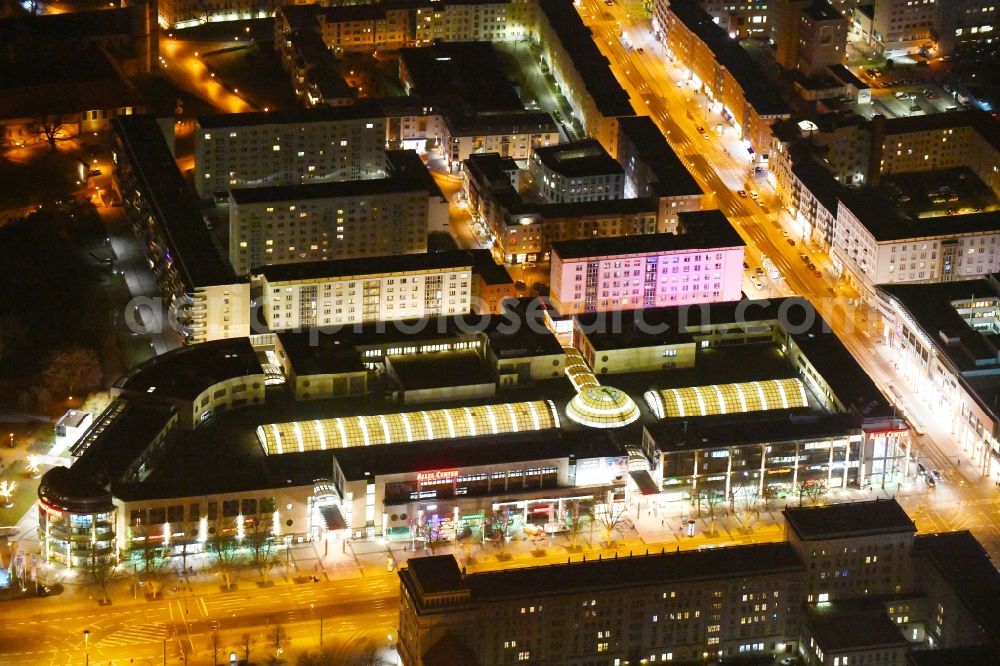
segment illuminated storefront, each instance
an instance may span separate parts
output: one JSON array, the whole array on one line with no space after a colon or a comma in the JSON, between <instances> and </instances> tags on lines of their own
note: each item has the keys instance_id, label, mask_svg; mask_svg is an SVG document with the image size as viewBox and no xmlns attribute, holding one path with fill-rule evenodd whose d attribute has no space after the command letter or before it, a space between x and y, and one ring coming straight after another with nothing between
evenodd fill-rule
<instances>
[{"instance_id":1,"label":"illuminated storefront","mask_svg":"<svg viewBox=\"0 0 1000 666\"><path fill-rule=\"evenodd\" d=\"M46 474L39 488L38 514L42 558L47 562L71 568L87 567L93 563L118 562L115 528L117 512L112 502L111 494L91 483L84 489L78 480L70 479L69 468L55 467Z\"/></svg>"}]
</instances>

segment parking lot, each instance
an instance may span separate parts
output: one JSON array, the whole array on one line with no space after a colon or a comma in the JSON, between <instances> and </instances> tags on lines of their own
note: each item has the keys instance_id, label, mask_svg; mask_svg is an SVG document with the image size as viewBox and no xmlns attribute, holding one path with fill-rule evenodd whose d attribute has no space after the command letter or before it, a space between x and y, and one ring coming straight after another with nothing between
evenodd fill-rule
<instances>
[{"instance_id":1,"label":"parking lot","mask_svg":"<svg viewBox=\"0 0 1000 666\"><path fill-rule=\"evenodd\" d=\"M965 108L961 95L948 84L937 79L940 74L930 67L914 66L879 68L869 67L858 70L856 74L871 85L872 103L858 108L859 112L869 117L877 113L890 118L923 115L961 110Z\"/></svg>"}]
</instances>

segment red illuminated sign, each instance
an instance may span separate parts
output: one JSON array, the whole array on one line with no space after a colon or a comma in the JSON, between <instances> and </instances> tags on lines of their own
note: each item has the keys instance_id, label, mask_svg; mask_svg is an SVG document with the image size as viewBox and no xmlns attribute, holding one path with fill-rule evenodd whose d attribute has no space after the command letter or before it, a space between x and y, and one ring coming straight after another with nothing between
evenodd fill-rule
<instances>
[{"instance_id":1,"label":"red illuminated sign","mask_svg":"<svg viewBox=\"0 0 1000 666\"><path fill-rule=\"evenodd\" d=\"M456 479L458 476L458 470L434 470L436 471L420 472L417 473L417 480L422 483L447 480Z\"/></svg>"}]
</instances>

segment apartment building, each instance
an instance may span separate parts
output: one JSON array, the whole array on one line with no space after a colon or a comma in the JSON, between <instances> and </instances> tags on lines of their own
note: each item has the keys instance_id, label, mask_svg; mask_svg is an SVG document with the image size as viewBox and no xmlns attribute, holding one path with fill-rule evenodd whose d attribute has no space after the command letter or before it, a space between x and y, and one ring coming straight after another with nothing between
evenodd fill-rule
<instances>
[{"instance_id":1,"label":"apartment building","mask_svg":"<svg viewBox=\"0 0 1000 666\"><path fill-rule=\"evenodd\" d=\"M711 15L694 2L658 0L655 6L656 23L668 55L687 68L689 80L705 93L713 104L719 105L724 115L740 137L746 141L748 158L754 162L767 162L771 142L771 123L790 116L790 109L778 93L763 80L757 67L735 39L730 36L725 29L716 23Z\"/></svg>"},{"instance_id":2,"label":"apartment building","mask_svg":"<svg viewBox=\"0 0 1000 666\"><path fill-rule=\"evenodd\" d=\"M620 164L606 152L601 144L593 138L534 149L529 164L529 173L536 192L548 203L575 203L589 201L599 201L624 198L624 172Z\"/></svg>"},{"instance_id":3,"label":"apartment building","mask_svg":"<svg viewBox=\"0 0 1000 666\"><path fill-rule=\"evenodd\" d=\"M151 116L131 116L113 121L114 185L120 193L129 222L147 253L147 258L167 305L176 316L185 342L201 342L249 335L250 284L235 275L231 267L219 253L202 217L199 202L180 173L164 132L172 133L172 122L163 127Z\"/></svg>"},{"instance_id":4,"label":"apartment building","mask_svg":"<svg viewBox=\"0 0 1000 666\"><path fill-rule=\"evenodd\" d=\"M319 33L327 47L334 52L371 52L432 44L434 40L499 42L523 39L526 35L531 10L527 0L446 0L439 2L406 2L400 1L372 4L352 4L331 6L309 5L284 5L276 13L275 30L280 35L303 30Z\"/></svg>"},{"instance_id":5,"label":"apartment building","mask_svg":"<svg viewBox=\"0 0 1000 666\"><path fill-rule=\"evenodd\" d=\"M949 0L878 0L874 4L873 27L873 37L877 47L890 54L894 51L918 50L935 46L941 5L946 4ZM950 0L954 4L961 4L963 0Z\"/></svg>"},{"instance_id":6,"label":"apartment building","mask_svg":"<svg viewBox=\"0 0 1000 666\"><path fill-rule=\"evenodd\" d=\"M497 266L488 250L475 250L327 261L265 267L254 270L252 283L261 289L263 319L271 331L292 330L314 326L339 326L367 322L456 315L493 312L494 303L480 300L482 293L494 283L493 273L502 271L509 286L513 283L502 267Z\"/></svg>"},{"instance_id":7,"label":"apartment building","mask_svg":"<svg viewBox=\"0 0 1000 666\"><path fill-rule=\"evenodd\" d=\"M558 241L552 244L550 283L552 304L561 315L650 307L735 300L740 297L745 243L720 211L681 213L681 222L677 232L634 236Z\"/></svg>"},{"instance_id":8,"label":"apartment building","mask_svg":"<svg viewBox=\"0 0 1000 666\"><path fill-rule=\"evenodd\" d=\"M618 118L635 115L628 93L621 87L611 70L608 61L598 50L592 33L585 25L571 0L547 0L539 3L532 38L542 49L541 57L544 71L552 74L559 92L566 97L572 110L572 120L579 131L599 141L612 156L617 156Z\"/></svg>"},{"instance_id":9,"label":"apartment building","mask_svg":"<svg viewBox=\"0 0 1000 666\"><path fill-rule=\"evenodd\" d=\"M535 148L556 144L559 140L558 128L548 113L540 111L519 111L507 113L468 113L457 110L445 112L441 126L444 132L439 141L451 169L458 169L462 161L475 154L496 153L518 160L528 160Z\"/></svg>"},{"instance_id":10,"label":"apartment building","mask_svg":"<svg viewBox=\"0 0 1000 666\"><path fill-rule=\"evenodd\" d=\"M195 186L202 199L224 199L230 189L270 186L283 186L336 181L362 180L383 176L386 132L386 120L378 108L368 103L348 106L205 116L198 119L195 135Z\"/></svg>"},{"instance_id":11,"label":"apartment building","mask_svg":"<svg viewBox=\"0 0 1000 666\"><path fill-rule=\"evenodd\" d=\"M519 181L517 164L513 160L494 153L474 154L463 162L464 190L473 216L488 228L497 258L507 264L547 260L553 240L561 240L655 233L659 228L658 220L660 205L655 197L553 204L533 203L523 200L514 183Z\"/></svg>"},{"instance_id":12,"label":"apartment building","mask_svg":"<svg viewBox=\"0 0 1000 666\"><path fill-rule=\"evenodd\" d=\"M995 624L988 616L993 604L980 594L977 602L964 596L977 584L960 570L967 565L984 574L982 585L989 590L1000 590L1000 578L977 542L967 531L913 538L914 527L895 500L784 510L787 541L698 551L635 554L625 557L467 574L451 555L411 559L399 573L401 584L399 652L405 666L442 663L491 665L510 663L565 665L726 661L764 662L791 655L812 666L853 666L857 664L901 664L911 651L942 647L941 643L920 638L932 615L921 608L945 601L954 612L949 630L956 633L959 613L973 629L947 647L976 646L977 654L997 654ZM901 572L908 578L898 602L845 587L842 602L808 601L810 579L824 573L844 579L874 579L873 571L883 572L894 582ZM927 577L910 583L912 569L927 570ZM948 564L944 551L954 545L958 561ZM900 606L912 608L908 624L901 621ZM919 624L918 638L903 630Z\"/></svg>"},{"instance_id":13,"label":"apartment building","mask_svg":"<svg viewBox=\"0 0 1000 666\"><path fill-rule=\"evenodd\" d=\"M766 40L772 39L777 28L776 5L781 1L771 0L747 0L743 2L733 2L729 0L694 0L729 34L739 40L750 38Z\"/></svg>"},{"instance_id":14,"label":"apartment building","mask_svg":"<svg viewBox=\"0 0 1000 666\"><path fill-rule=\"evenodd\" d=\"M825 0L815 0L803 9L799 21L797 59L796 68L806 76L824 74L829 67L842 64L846 61L847 37L850 21Z\"/></svg>"},{"instance_id":15,"label":"apartment building","mask_svg":"<svg viewBox=\"0 0 1000 666\"><path fill-rule=\"evenodd\" d=\"M318 33L308 30L301 30L282 35L277 35L274 43L284 68L290 77L298 99L309 107L322 105L333 106L343 106L353 104L357 98L357 92L350 87L338 71L336 58L327 48Z\"/></svg>"},{"instance_id":16,"label":"apartment building","mask_svg":"<svg viewBox=\"0 0 1000 666\"><path fill-rule=\"evenodd\" d=\"M677 227L679 213L701 210L704 192L667 142L665 137L649 116L636 116L619 118L618 159L625 172L625 197L654 197L659 201L658 230L662 232L672 231Z\"/></svg>"},{"instance_id":17,"label":"apartment building","mask_svg":"<svg viewBox=\"0 0 1000 666\"><path fill-rule=\"evenodd\" d=\"M272 17L282 4L282 0L157 0L160 26L166 29L183 29L209 22L232 21Z\"/></svg>"}]
</instances>

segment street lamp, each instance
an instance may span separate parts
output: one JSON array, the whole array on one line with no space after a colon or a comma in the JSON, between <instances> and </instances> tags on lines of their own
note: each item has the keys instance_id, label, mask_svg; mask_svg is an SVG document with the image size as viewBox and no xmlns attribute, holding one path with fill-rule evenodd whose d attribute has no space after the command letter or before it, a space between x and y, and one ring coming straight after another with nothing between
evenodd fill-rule
<instances>
[{"instance_id":1,"label":"street lamp","mask_svg":"<svg viewBox=\"0 0 1000 666\"><path fill-rule=\"evenodd\" d=\"M85 658L85 665L89 666L89 638L90 632L88 628L83 631L84 640Z\"/></svg>"}]
</instances>

